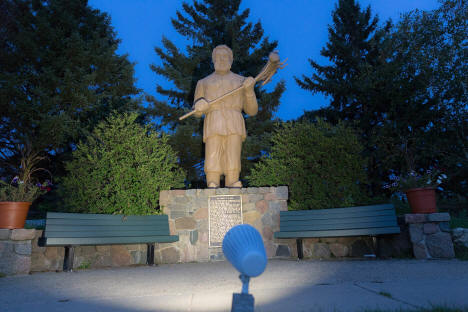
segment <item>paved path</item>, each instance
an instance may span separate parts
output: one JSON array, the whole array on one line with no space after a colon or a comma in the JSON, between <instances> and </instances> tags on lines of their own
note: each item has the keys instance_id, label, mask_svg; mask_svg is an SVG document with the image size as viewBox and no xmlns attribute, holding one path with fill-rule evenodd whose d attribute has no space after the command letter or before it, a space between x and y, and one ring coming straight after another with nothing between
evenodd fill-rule
<instances>
[{"instance_id":1,"label":"paved path","mask_svg":"<svg viewBox=\"0 0 468 312\"><path fill-rule=\"evenodd\" d=\"M448 261L384 260L309 261L273 260L268 263L265 273L251 281L250 292L255 298L255 311L363 311L377 308L386 311L397 310L416 310L433 304L468 308L468 262L453 260ZM217 262L135 267L77 271L72 273L51 272L0 278L0 311L5 312L100 311L126 312L133 311L230 311L233 292L240 292L241 285L236 272L228 262Z\"/></svg>"}]
</instances>

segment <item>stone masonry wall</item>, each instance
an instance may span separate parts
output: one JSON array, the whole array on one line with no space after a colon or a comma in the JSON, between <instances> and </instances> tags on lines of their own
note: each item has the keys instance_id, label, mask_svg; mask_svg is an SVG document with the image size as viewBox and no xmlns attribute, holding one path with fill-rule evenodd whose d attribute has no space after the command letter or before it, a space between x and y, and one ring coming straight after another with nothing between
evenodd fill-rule
<instances>
[{"instance_id":1,"label":"stone masonry wall","mask_svg":"<svg viewBox=\"0 0 468 312\"><path fill-rule=\"evenodd\" d=\"M450 216L448 213L434 213L430 214L405 214L405 220L409 227L410 238L413 246L414 257L418 259L445 258L454 258L455 256L454 249L452 241L450 225L449 226Z\"/></svg>"},{"instance_id":2,"label":"stone masonry wall","mask_svg":"<svg viewBox=\"0 0 468 312\"><path fill-rule=\"evenodd\" d=\"M278 187L261 187L241 188L197 189L161 191L160 196L160 205L169 218L170 231L172 235L179 234L179 241L168 244L159 244L155 251L155 263L204 262L224 259L221 248L217 247L209 248L208 201L210 196L221 195L240 195L242 200L242 215L244 224L249 224L256 228L262 236L267 254L269 258L276 256L280 243L273 239L273 233L279 230L279 212L287 210L288 189L285 185Z\"/></svg>"},{"instance_id":3,"label":"stone masonry wall","mask_svg":"<svg viewBox=\"0 0 468 312\"><path fill-rule=\"evenodd\" d=\"M31 254L32 250L31 241L35 235L35 229L0 229L0 273L6 275L23 274L27 274L30 272L31 264Z\"/></svg>"},{"instance_id":4,"label":"stone masonry wall","mask_svg":"<svg viewBox=\"0 0 468 312\"><path fill-rule=\"evenodd\" d=\"M131 245L114 245L92 246L76 246L74 257L74 269L96 268L107 267L115 267L146 264L147 244L133 244ZM64 251L65 247L39 247L37 241L42 235L43 230L37 230L32 244L31 265L31 271L35 272L40 271L59 271L63 270Z\"/></svg>"}]
</instances>

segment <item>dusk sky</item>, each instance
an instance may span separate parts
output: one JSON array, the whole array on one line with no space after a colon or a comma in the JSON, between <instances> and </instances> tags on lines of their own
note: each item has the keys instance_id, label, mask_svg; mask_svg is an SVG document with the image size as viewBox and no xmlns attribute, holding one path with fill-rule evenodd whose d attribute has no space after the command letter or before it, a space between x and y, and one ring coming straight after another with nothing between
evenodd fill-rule
<instances>
[{"instance_id":1,"label":"dusk sky","mask_svg":"<svg viewBox=\"0 0 468 312\"><path fill-rule=\"evenodd\" d=\"M278 48L281 59L288 58L288 66L276 74L268 87L272 86L281 79L286 80L286 90L281 99L281 104L275 116L285 120L294 119L302 115L304 111L316 109L328 105L328 100L320 94L313 95L309 92L299 88L294 80L294 76L310 75L312 71L308 61L308 57L322 64L327 61L320 55L320 51L328 39L327 25L331 23L331 13L337 1L325 0L244 0L241 4L241 9L250 8L249 21L254 22L260 21L267 36L272 40L278 40ZM90 0L88 5L110 14L117 35L122 41L118 53L128 53L130 61L135 63L135 72L138 87L162 100L161 96L156 93L155 88L156 84L168 87L172 83L150 71L149 64L161 64L160 60L154 51L154 46L162 46L161 40L164 35L182 48L189 43L173 29L170 19L176 17L176 10L182 10L182 0ZM360 0L361 6L366 7L370 4L373 13L379 16L381 23L390 18L395 22L399 19L400 14L416 9L425 10L431 10L437 8L439 4L437 0Z\"/></svg>"}]
</instances>

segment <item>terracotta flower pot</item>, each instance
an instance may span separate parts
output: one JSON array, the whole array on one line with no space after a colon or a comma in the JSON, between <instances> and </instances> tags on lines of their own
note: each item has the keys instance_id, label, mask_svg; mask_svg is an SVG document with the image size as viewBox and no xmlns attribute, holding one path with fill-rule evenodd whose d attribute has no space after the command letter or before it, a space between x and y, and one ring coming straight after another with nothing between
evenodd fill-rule
<instances>
[{"instance_id":1,"label":"terracotta flower pot","mask_svg":"<svg viewBox=\"0 0 468 312\"><path fill-rule=\"evenodd\" d=\"M410 189L405 191L406 195L412 211L412 213L421 213L425 214L432 213L436 213L437 211L436 203L435 188L416 188Z\"/></svg>"},{"instance_id":2,"label":"terracotta flower pot","mask_svg":"<svg viewBox=\"0 0 468 312\"><path fill-rule=\"evenodd\" d=\"M15 229L24 227L25 222L27 215L31 202L0 202L0 228Z\"/></svg>"}]
</instances>

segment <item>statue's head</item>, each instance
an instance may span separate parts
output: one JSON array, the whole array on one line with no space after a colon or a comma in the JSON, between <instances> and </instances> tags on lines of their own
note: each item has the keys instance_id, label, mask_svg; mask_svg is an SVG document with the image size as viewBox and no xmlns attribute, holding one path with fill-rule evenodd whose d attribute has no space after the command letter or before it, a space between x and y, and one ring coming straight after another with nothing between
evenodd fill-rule
<instances>
[{"instance_id":1,"label":"statue's head","mask_svg":"<svg viewBox=\"0 0 468 312\"><path fill-rule=\"evenodd\" d=\"M212 55L212 59L215 69L216 72L224 73L229 71L231 67L233 60L233 55L232 51L228 46L224 45L219 45L213 49Z\"/></svg>"}]
</instances>

